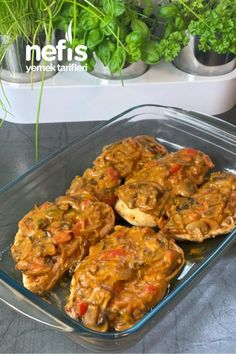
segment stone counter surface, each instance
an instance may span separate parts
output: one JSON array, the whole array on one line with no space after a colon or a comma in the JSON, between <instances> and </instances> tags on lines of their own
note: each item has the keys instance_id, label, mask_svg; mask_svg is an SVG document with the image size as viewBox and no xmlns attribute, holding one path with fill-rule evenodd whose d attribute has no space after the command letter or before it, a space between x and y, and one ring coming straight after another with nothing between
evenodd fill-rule
<instances>
[{"instance_id":1,"label":"stone counter surface","mask_svg":"<svg viewBox=\"0 0 236 354\"><path fill-rule=\"evenodd\" d=\"M156 324L155 328L140 342L131 348L127 349L127 353L236 353L236 242L224 254L198 285L160 322ZM63 334L49 328L19 314L0 301L0 353L89 353ZM0 131L0 188L28 169L34 162L34 126L14 124L5 122ZM45 124L40 126L40 160L52 152L74 139L78 135L95 126L96 122L83 123ZM236 108L220 117L236 124Z\"/></svg>"}]
</instances>

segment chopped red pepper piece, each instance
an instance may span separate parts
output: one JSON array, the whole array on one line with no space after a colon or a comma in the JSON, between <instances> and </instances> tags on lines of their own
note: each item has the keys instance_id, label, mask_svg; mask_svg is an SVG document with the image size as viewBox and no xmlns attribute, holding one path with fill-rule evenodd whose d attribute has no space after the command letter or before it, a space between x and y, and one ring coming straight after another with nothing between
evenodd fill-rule
<instances>
[{"instance_id":1,"label":"chopped red pepper piece","mask_svg":"<svg viewBox=\"0 0 236 354\"><path fill-rule=\"evenodd\" d=\"M148 284L146 288L148 292L152 293L156 293L157 291L157 287L156 286L152 284Z\"/></svg>"},{"instance_id":2,"label":"chopped red pepper piece","mask_svg":"<svg viewBox=\"0 0 236 354\"><path fill-rule=\"evenodd\" d=\"M73 226L72 230L75 235L79 235L84 228L85 228L85 224L86 225L84 220L80 220Z\"/></svg>"},{"instance_id":3,"label":"chopped red pepper piece","mask_svg":"<svg viewBox=\"0 0 236 354\"><path fill-rule=\"evenodd\" d=\"M193 148L190 148L186 149L187 153L192 156L195 156L197 154L197 150Z\"/></svg>"},{"instance_id":4,"label":"chopped red pepper piece","mask_svg":"<svg viewBox=\"0 0 236 354\"><path fill-rule=\"evenodd\" d=\"M76 313L80 316L78 317L82 317L86 312L88 308L88 304L87 303L82 301L78 301L76 304Z\"/></svg>"},{"instance_id":5,"label":"chopped red pepper piece","mask_svg":"<svg viewBox=\"0 0 236 354\"><path fill-rule=\"evenodd\" d=\"M65 243L71 240L73 235L72 236L72 232L69 230L65 230L63 231L58 231L53 234L52 239L52 240L54 244L58 244Z\"/></svg>"},{"instance_id":6,"label":"chopped red pepper piece","mask_svg":"<svg viewBox=\"0 0 236 354\"><path fill-rule=\"evenodd\" d=\"M178 163L177 163L173 165L172 165L170 169L170 173L173 174L177 172L181 169L182 166Z\"/></svg>"},{"instance_id":7,"label":"chopped red pepper piece","mask_svg":"<svg viewBox=\"0 0 236 354\"><path fill-rule=\"evenodd\" d=\"M107 170L108 175L112 178L119 178L119 174L117 170L112 167L108 167Z\"/></svg>"},{"instance_id":8,"label":"chopped red pepper piece","mask_svg":"<svg viewBox=\"0 0 236 354\"><path fill-rule=\"evenodd\" d=\"M126 254L124 249L123 248L119 248L117 249L109 250L102 253L101 257L100 258L100 259L105 260L111 260L115 257L120 257L125 255Z\"/></svg>"}]
</instances>

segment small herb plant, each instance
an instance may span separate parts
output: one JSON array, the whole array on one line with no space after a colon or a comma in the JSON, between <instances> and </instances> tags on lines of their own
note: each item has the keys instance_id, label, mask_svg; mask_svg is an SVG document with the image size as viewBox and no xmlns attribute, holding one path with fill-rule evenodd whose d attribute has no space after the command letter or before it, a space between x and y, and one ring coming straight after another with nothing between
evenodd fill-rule
<instances>
[{"instance_id":1,"label":"small herb plant","mask_svg":"<svg viewBox=\"0 0 236 354\"><path fill-rule=\"evenodd\" d=\"M204 50L202 51L213 50L220 54L224 54L229 53L236 54L236 0L221 0L219 1L212 1L208 3L208 7L201 11L199 20L192 20L189 26L189 30L191 34L199 36L199 49Z\"/></svg>"},{"instance_id":2,"label":"small herb plant","mask_svg":"<svg viewBox=\"0 0 236 354\"><path fill-rule=\"evenodd\" d=\"M199 40L199 49L203 51L212 50L220 54L225 54L229 53L236 54L236 0L170 0L164 6L161 2L159 6L158 15L159 19L163 19L165 26L164 39L166 42L166 48L169 48L170 54L173 60L182 46L188 43L190 35L198 36Z\"/></svg>"},{"instance_id":3,"label":"small herb plant","mask_svg":"<svg viewBox=\"0 0 236 354\"><path fill-rule=\"evenodd\" d=\"M10 45L19 37L23 37L28 44L38 44L38 36L43 33L45 36L47 42L50 42L51 34L54 28L53 25L54 19L59 13L64 2L64 0L0 0L0 32L1 36L0 47L0 68L5 54ZM42 99L45 76L46 72L43 71L40 91L35 128L35 149L36 161L38 161L38 135L39 121ZM8 109L2 100L0 100L0 106L4 114L0 123L0 128L2 125L8 113L9 115ZM10 109L12 108L4 92L2 83L0 80L0 88L5 99ZM6 38L6 40L2 40L2 36Z\"/></svg>"},{"instance_id":4,"label":"small herb plant","mask_svg":"<svg viewBox=\"0 0 236 354\"><path fill-rule=\"evenodd\" d=\"M43 33L46 35L50 35L50 33L53 29L53 19L59 12L64 1L65 0L0 0L0 34L7 37L10 45L12 43L20 36L25 38L26 42L33 44L37 39L38 34ZM2 56L1 54L0 60L2 60L5 49L2 44L1 49Z\"/></svg>"},{"instance_id":5,"label":"small herb plant","mask_svg":"<svg viewBox=\"0 0 236 354\"><path fill-rule=\"evenodd\" d=\"M160 58L156 48L157 38L154 32L156 18L152 15L153 11L153 0L138 1L130 0L113 0L83 1L75 2L67 0L64 5L61 13L56 22L56 26L65 32L72 20L74 22L73 29L73 46L80 44L85 44L88 48L88 58L87 63L89 72L93 70L97 57L104 65L109 67L111 73L120 72L125 65L137 62L141 60L148 64L153 64L158 62Z\"/></svg>"}]
</instances>

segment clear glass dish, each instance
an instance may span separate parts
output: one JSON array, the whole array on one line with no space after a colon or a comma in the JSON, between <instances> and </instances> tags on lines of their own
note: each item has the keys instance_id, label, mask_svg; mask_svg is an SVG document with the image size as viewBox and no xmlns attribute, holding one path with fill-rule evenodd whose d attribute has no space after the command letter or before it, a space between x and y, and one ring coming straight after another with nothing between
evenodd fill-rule
<instances>
[{"instance_id":1,"label":"clear glass dish","mask_svg":"<svg viewBox=\"0 0 236 354\"><path fill-rule=\"evenodd\" d=\"M46 200L52 200L65 192L74 176L80 174L89 166L105 145L125 137L143 134L149 134L155 136L171 151L187 146L197 148L209 154L215 163L215 170L225 170L236 173L236 127L219 119L209 116L174 108L151 105L142 105L131 109L108 121L101 124L84 136L80 136L66 147L55 153L0 190L0 293L0 299L16 310L46 325L67 333L70 337L90 351L121 351L138 342L153 326L158 326L159 319L169 312L176 302L182 298L210 267L226 248L230 246L234 240L236 230L227 235L206 241L200 245L181 243L185 251L187 262L182 272L172 284L168 293L163 300L144 316L142 320L130 329L122 332L100 333L89 330L78 322L71 319L64 313L63 308L69 288L69 282L66 288L58 287L45 299L33 294L22 286L20 273L15 270L10 254L10 248L17 230L17 223L35 204L39 204ZM195 257L191 256L190 248L194 246L199 248L200 256Z\"/></svg>"}]
</instances>

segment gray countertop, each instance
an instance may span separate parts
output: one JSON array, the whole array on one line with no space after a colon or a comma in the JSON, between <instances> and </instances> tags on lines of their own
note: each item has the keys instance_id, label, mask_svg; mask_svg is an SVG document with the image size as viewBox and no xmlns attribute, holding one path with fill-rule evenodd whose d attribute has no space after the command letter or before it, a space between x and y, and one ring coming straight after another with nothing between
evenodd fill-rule
<instances>
[{"instance_id":1,"label":"gray countertop","mask_svg":"<svg viewBox=\"0 0 236 354\"><path fill-rule=\"evenodd\" d=\"M198 285L160 322L156 326L142 341L126 352L128 353L236 353L236 264L235 260L236 248L236 243L231 247ZM85 350L64 335L22 316L0 302L0 353L86 353ZM13 124L6 122L0 130L0 188L34 164L34 125L27 125ZM95 126L96 122L81 123L47 124L40 126L40 160L49 154L67 143L80 134ZM223 118L236 124L236 108L223 116Z\"/></svg>"}]
</instances>

